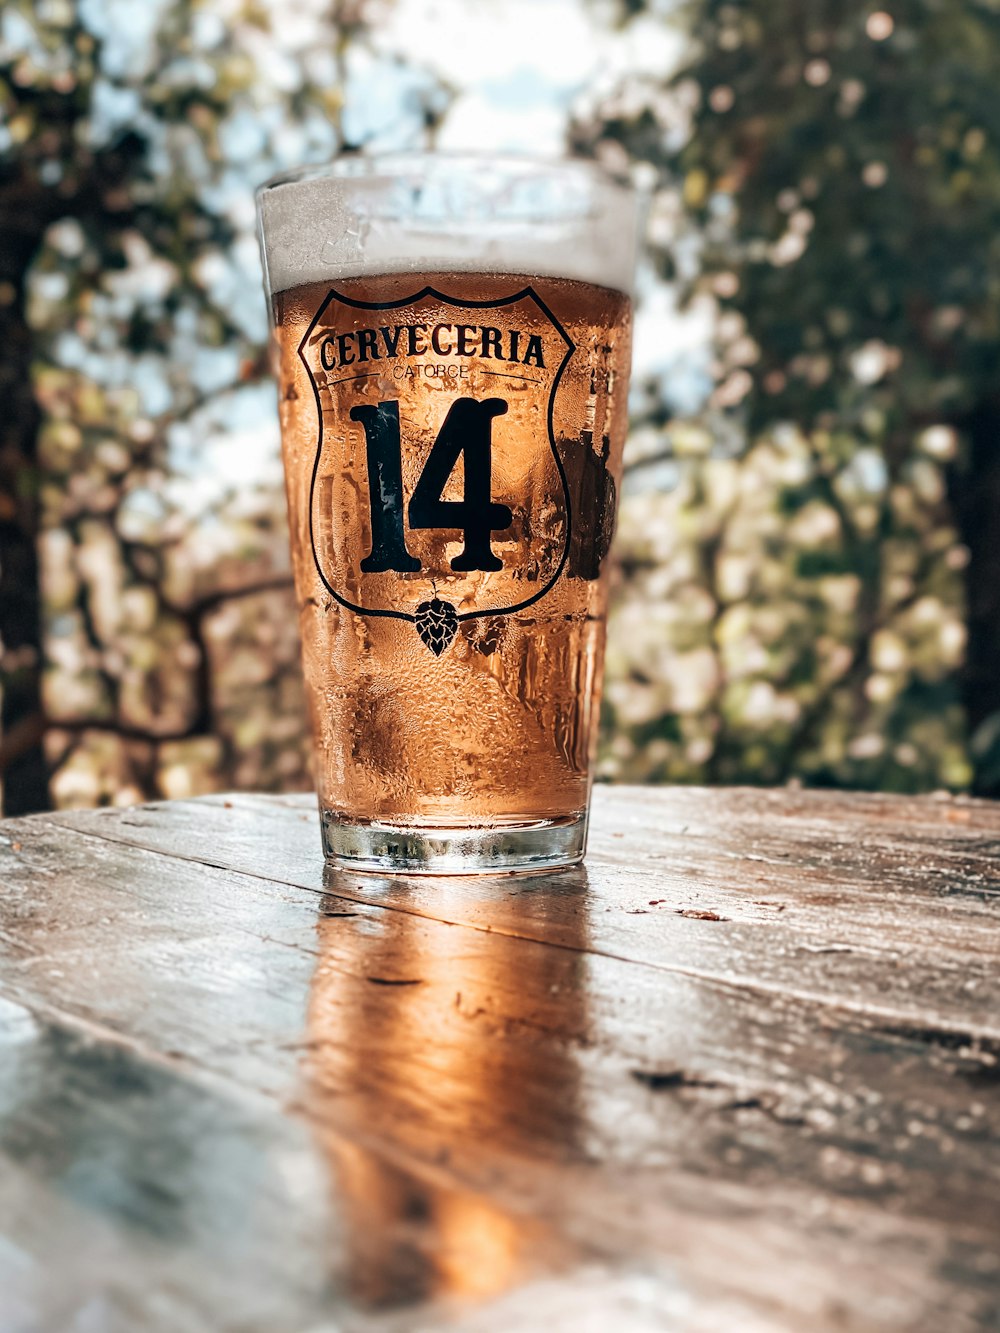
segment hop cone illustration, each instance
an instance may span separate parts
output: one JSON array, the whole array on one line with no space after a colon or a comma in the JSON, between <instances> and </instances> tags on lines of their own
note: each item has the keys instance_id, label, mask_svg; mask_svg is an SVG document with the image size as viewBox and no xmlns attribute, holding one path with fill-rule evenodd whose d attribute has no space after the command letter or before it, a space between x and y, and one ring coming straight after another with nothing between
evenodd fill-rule
<instances>
[{"instance_id":1,"label":"hop cone illustration","mask_svg":"<svg viewBox=\"0 0 1000 1333\"><path fill-rule=\"evenodd\" d=\"M453 605L436 597L422 603L416 608L415 619L417 631L424 644L437 656L441 655L453 640L458 628L458 617Z\"/></svg>"}]
</instances>

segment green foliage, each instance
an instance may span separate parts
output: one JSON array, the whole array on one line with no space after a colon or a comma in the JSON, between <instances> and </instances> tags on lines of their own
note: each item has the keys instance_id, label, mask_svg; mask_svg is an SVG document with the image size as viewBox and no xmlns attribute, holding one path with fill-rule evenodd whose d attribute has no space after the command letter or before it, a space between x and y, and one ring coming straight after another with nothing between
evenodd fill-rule
<instances>
[{"instance_id":1,"label":"green foliage","mask_svg":"<svg viewBox=\"0 0 1000 1333\"><path fill-rule=\"evenodd\" d=\"M606 708L611 736L603 761L604 775L649 781L776 782L797 778L816 784L914 791L942 785L963 787L970 777L953 677L964 647L961 584L962 555L952 529L938 524L941 464L927 458L913 461L905 484L884 497L872 496L873 478L862 469L836 471L830 460L847 442L782 426L761 434L736 458L712 458L709 432L681 427L675 483L669 490L633 489L623 500L619 549L626 572L611 625ZM890 539L878 536L882 503L889 510Z\"/></svg>"},{"instance_id":2,"label":"green foliage","mask_svg":"<svg viewBox=\"0 0 1000 1333\"><path fill-rule=\"evenodd\" d=\"M289 617L290 581L276 418L266 360L267 325L254 235L253 188L271 174L305 160L327 159L344 143L339 121L344 99L346 50L367 40L349 5L247 0L151 0L138 6L119 0L10 0L0 26L0 203L34 229L24 243L29 269L25 315L35 336L35 394L43 413L37 482L42 506L41 557L46 620L46 742L57 803L82 804L184 795L226 786L308 786L308 759L294 620ZM418 97L401 132L420 135L433 116Z\"/></svg>"},{"instance_id":3,"label":"green foliage","mask_svg":"<svg viewBox=\"0 0 1000 1333\"><path fill-rule=\"evenodd\" d=\"M1000 314L1000 108L993 88L1000 47L1000 9L985 0L899 0L889 15L858 1L697 0L686 13L693 35L685 67L604 86L571 128L575 144L654 182L648 233L658 275L714 317L708 407L694 416L678 413L670 375L641 384L620 526L621 573L608 653L604 776L647 780L803 782L912 790L1000 780L1000 728L985 686L969 744L960 681L967 640L988 658L991 608L969 580L983 559L970 534L997 500L985 482L979 510L963 493L979 464L968 443L1000 421L992 364ZM35 393L43 414L39 473L23 468L17 484L42 501L48 748L57 802L74 804L184 795L228 786L303 787L308 777L274 415L252 218L252 186L293 162L325 159L350 140L424 143L447 101L442 89L412 67L388 71L406 91L393 102L360 5L319 0L7 0L0 22L0 212L16 272L0 277L0 311L20 309L35 341ZM621 0L622 24L677 21L661 0ZM391 109L369 130L361 112L378 103ZM363 87L350 82L360 52Z\"/></svg>"},{"instance_id":4,"label":"green foliage","mask_svg":"<svg viewBox=\"0 0 1000 1333\"><path fill-rule=\"evenodd\" d=\"M887 13L862 2L803 6L778 0L711 3L701 6L694 32L703 53L686 73L699 92L690 138L678 158L686 202L707 240L701 281L713 286L722 306L751 323L760 354L753 364L753 416L759 422L785 415L811 421L826 408L859 425L876 412L888 431L954 418L994 391L993 360L1000 318L1000 117L994 84L1000 45L1000 12L994 4L963 0L905 0ZM739 274L732 290L717 281L723 273Z\"/></svg>"},{"instance_id":5,"label":"green foliage","mask_svg":"<svg viewBox=\"0 0 1000 1333\"><path fill-rule=\"evenodd\" d=\"M578 143L602 155L614 145L656 172L649 237L662 275L682 282L688 301L710 301L716 309L714 386L702 424L720 440L740 439L738 461L682 462L681 477L718 467L739 477L744 494L735 508L693 491L689 504L710 514L714 559L701 565L707 651L731 618L717 552L729 549L733 528L751 536L753 577L738 594L745 658L761 650L759 681L748 686L745 666L727 674L721 644L714 646L713 687L699 698L693 762L663 750L665 774L773 781L778 778L906 789L967 783L975 762L982 791L995 788L998 692L985 679L997 658L1000 612L990 554L1000 535L990 514L1000 500L1000 401L992 371L1000 313L1000 112L993 85L1000 51L1000 8L986 0L903 0L886 12L871 3L793 3L789 0L700 0L687 11L694 40L685 66L578 127ZM797 484L776 486L761 461L781 435L795 421L804 432ZM620 655L613 664L612 723L622 717L640 666ZM657 774L649 755L614 741L615 774ZM671 553L684 549L682 498L662 497ZM659 434L652 455L675 453L661 435L666 402L648 393L647 419ZM767 642L755 625L755 604L784 619L776 642ZM823 587L854 587L832 623ZM981 729L967 751L962 679L968 715ZM823 646L834 645L844 670L830 675ZM788 724L764 700L765 685L783 701ZM641 540L626 506L626 542ZM748 492L769 497L755 518ZM973 635L965 664L967 597ZM763 725L752 738L757 700Z\"/></svg>"}]
</instances>

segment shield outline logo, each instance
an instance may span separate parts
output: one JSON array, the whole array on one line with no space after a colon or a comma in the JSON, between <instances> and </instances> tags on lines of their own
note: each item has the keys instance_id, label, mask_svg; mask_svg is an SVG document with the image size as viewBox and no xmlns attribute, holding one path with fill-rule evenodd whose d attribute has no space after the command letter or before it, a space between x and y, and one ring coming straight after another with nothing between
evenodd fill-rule
<instances>
[{"instance_id":1,"label":"shield outline logo","mask_svg":"<svg viewBox=\"0 0 1000 1333\"><path fill-rule=\"evenodd\" d=\"M331 287L309 324L297 350L313 390L318 420L318 436L309 489L309 535L314 564L323 585L339 605L357 614L400 619L417 625L423 637L419 613L430 604L425 603L414 612L388 608L371 608L349 601L333 587L321 565L315 539L315 492L324 445L324 419L320 390L306 355L306 347L322 317L334 301L353 309L379 311L403 309L429 296L451 307L478 312L505 307L529 298L538 307L565 344L566 350L550 385L546 417L548 442L555 462L564 500L565 526L562 552L555 571L541 588L531 596L513 605L452 613L455 625L485 616L493 617L510 615L526 609L545 597L562 575L569 555L572 529L572 508L567 475L556 444L554 424L555 399L563 375L576 347L561 323L530 284L508 297L484 301L460 300L428 284L407 297L383 302L368 302L349 297Z\"/></svg>"}]
</instances>

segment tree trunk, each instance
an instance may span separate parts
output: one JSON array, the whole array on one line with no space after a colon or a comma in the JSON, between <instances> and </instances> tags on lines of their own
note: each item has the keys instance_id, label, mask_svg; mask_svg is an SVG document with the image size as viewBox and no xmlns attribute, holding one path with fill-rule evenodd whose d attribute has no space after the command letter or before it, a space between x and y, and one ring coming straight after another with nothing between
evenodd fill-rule
<instances>
[{"instance_id":1,"label":"tree trunk","mask_svg":"<svg viewBox=\"0 0 1000 1333\"><path fill-rule=\"evenodd\" d=\"M39 524L37 449L39 415L31 384L31 339L25 316L25 276L37 245L37 234L5 228L4 245L0 249L0 438L0 682L3 700L0 709L0 776L3 782L3 810L5 815L16 815L49 808L48 774L42 743L44 728L41 698L41 603L37 543Z\"/></svg>"},{"instance_id":2,"label":"tree trunk","mask_svg":"<svg viewBox=\"0 0 1000 1333\"><path fill-rule=\"evenodd\" d=\"M969 552L966 579L968 639L966 661L960 681L974 751L975 769L973 791L982 796L1000 798L1000 400L986 400L958 424L969 442L966 457L951 470L949 481L950 497L962 540ZM993 718L997 733L988 747L989 722Z\"/></svg>"}]
</instances>

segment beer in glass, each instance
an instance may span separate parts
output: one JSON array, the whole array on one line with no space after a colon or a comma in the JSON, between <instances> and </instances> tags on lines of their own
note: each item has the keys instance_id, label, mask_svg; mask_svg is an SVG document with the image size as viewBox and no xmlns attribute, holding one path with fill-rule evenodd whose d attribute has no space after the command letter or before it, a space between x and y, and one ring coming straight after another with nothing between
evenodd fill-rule
<instances>
[{"instance_id":1,"label":"beer in glass","mask_svg":"<svg viewBox=\"0 0 1000 1333\"><path fill-rule=\"evenodd\" d=\"M574 863L583 857L602 674L608 571L626 421L634 234L633 195L594 164L426 154L349 158L270 181L258 194L262 247L271 306L292 549L325 853L330 861L358 869L439 873L542 868Z\"/></svg>"}]
</instances>

